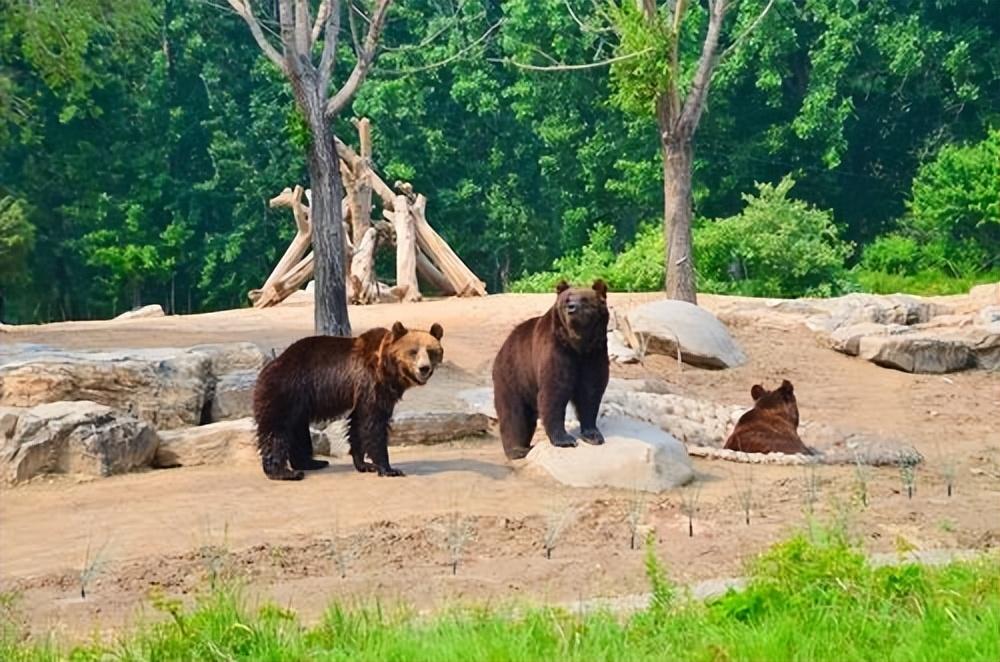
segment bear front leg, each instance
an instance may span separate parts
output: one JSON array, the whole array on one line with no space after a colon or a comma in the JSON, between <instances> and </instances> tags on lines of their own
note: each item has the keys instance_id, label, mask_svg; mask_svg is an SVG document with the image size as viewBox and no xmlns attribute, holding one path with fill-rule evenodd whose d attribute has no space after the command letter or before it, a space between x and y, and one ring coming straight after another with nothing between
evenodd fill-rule
<instances>
[{"instance_id":1,"label":"bear front leg","mask_svg":"<svg viewBox=\"0 0 1000 662\"><path fill-rule=\"evenodd\" d=\"M380 476L396 477L406 475L401 471L390 467L388 452L388 437L389 427L392 411L384 411L375 406L358 408L352 415L351 426L352 433L356 426L359 437L358 448L371 459L371 464L363 463L365 472L375 471ZM352 440L352 457L356 446ZM355 466L358 467L358 459L355 455Z\"/></svg>"},{"instance_id":2,"label":"bear front leg","mask_svg":"<svg viewBox=\"0 0 1000 662\"><path fill-rule=\"evenodd\" d=\"M597 427L597 419L602 398L608 382L608 369L605 365L603 371L598 370L596 374L581 374L577 382L572 401L581 425L581 439L589 444L600 445L606 441Z\"/></svg>"},{"instance_id":3,"label":"bear front leg","mask_svg":"<svg viewBox=\"0 0 1000 662\"><path fill-rule=\"evenodd\" d=\"M565 412L571 396L571 386L556 379L543 380L539 385L538 407L544 429L551 443L558 447L577 447L577 440L565 430ZM564 375L556 375L557 379Z\"/></svg>"}]
</instances>

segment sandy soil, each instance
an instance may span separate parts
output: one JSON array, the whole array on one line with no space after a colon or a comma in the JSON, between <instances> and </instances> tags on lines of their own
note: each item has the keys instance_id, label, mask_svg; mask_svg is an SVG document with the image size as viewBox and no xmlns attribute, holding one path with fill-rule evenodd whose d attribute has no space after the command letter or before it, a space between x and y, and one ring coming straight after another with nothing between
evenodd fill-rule
<instances>
[{"instance_id":1,"label":"sandy soil","mask_svg":"<svg viewBox=\"0 0 1000 662\"><path fill-rule=\"evenodd\" d=\"M631 551L627 515L638 499L626 491L572 489L520 471L505 460L496 438L440 446L392 449L393 463L410 474L402 480L355 474L344 460L298 484L265 481L256 465L170 469L84 482L65 477L47 478L0 493L0 591L18 591L23 612L32 629L76 637L116 629L142 618L157 618L148 606L151 593L189 598L213 576L234 575L244 580L253 599L272 598L314 619L330 601L401 601L423 610L456 600L478 603L506 600L557 601L640 592L646 588L640 551ZM662 377L683 394L725 402L748 403L751 384L793 380L803 418L911 441L928 459L918 470L916 495L908 500L896 469L873 469L870 507L848 514L851 529L871 552L893 551L900 547L991 549L1000 545L1000 376L975 371L942 377L894 372L826 350L803 328L737 325L731 330L750 358L748 365L729 371L702 371L654 356L643 367L614 367L617 377ZM659 551L673 578L682 582L739 574L744 560L801 525L805 518L805 471L795 467L754 466L698 460L700 495L691 539L679 491L643 497L644 522L655 528ZM549 295L505 295L486 298L352 308L355 332L399 319L413 327L443 324L446 366L428 385L405 396L407 408L452 402L456 388L488 383L491 359L513 324L550 306ZM0 332L0 342L29 342L69 348L152 347L246 340L279 349L312 330L312 306L293 304L263 311L247 310L146 320L54 324ZM818 468L821 513L844 513L857 483L851 467ZM746 525L738 494L751 471L755 498L750 527ZM454 576L447 531L467 530ZM947 498L941 468L953 462L958 475L955 496ZM565 522L549 560L542 544L554 522ZM81 600L80 573L85 564L97 566ZM715 311L727 306L731 299L704 296L700 303ZM614 295L611 302L625 307L650 296Z\"/></svg>"}]
</instances>

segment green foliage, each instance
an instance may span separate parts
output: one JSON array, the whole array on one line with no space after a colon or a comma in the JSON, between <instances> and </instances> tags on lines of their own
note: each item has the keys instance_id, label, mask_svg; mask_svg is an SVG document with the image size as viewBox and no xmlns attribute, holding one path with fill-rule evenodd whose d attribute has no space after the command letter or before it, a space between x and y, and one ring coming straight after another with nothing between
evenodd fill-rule
<instances>
[{"instance_id":1,"label":"green foliage","mask_svg":"<svg viewBox=\"0 0 1000 662\"><path fill-rule=\"evenodd\" d=\"M0 658L20 662L67 659L83 662L94 660L313 660L595 660L757 660L802 659L832 661L860 659L993 661L1000 655L1000 592L1000 564L994 555L932 568L908 563L873 569L839 531L821 530L776 545L750 564L747 586L706 603L676 598L652 552L647 561L655 599L648 608L626 618L599 611L574 615L558 608L453 608L429 617L403 609L330 607L317 625L305 628L293 612L271 604L250 610L240 591L221 586L200 597L193 609L185 610L177 600L158 596L153 605L168 616L165 620L122 635L112 643L84 643L67 651L49 643L22 640L14 602L0 608Z\"/></svg>"},{"instance_id":2,"label":"green foliage","mask_svg":"<svg viewBox=\"0 0 1000 662\"><path fill-rule=\"evenodd\" d=\"M757 184L757 194L744 194L746 208L738 215L701 224L694 233L696 262L703 290L757 296L828 296L842 292L846 286L845 261L852 252L851 245L841 239L830 212L787 196L795 181L787 176L777 184Z\"/></svg>"},{"instance_id":3,"label":"green foliage","mask_svg":"<svg viewBox=\"0 0 1000 662\"><path fill-rule=\"evenodd\" d=\"M247 305L246 291L262 284L294 230L288 210L270 210L266 200L286 186L306 182L303 129L283 77L262 55L241 20L219 2L79 0L0 1L0 196L19 201L36 238L29 260L12 261L20 287L7 289L7 315L18 322L110 316L137 297L180 312ZM670 82L687 88L705 24L704 3L689 3L678 36L671 35L665 9L649 24L631 2L610 5L589 0L510 0L442 5L431 0L394 2L382 52L350 111L333 127L342 139L355 143L350 114L372 118L375 165L386 180L406 179L429 198L428 220L495 292L519 274L538 272L560 256L580 256L598 224L614 228L600 261L590 256L588 278L603 264L617 290L660 289L662 262L659 226L641 223L662 216L662 171L650 102ZM867 269L855 275L861 283L897 279L975 279L997 252L988 188L995 177L995 133L973 151L996 120L995 82L1000 78L1000 37L996 23L981 18L996 13L996 0L941 4L916 0L804 0L789 8L776 2L766 19L720 62L697 140L693 196L700 219L738 215L755 181L775 181L794 171L797 197L833 214L847 239L861 246L890 231L915 238L924 252L905 276ZM542 65L595 62L631 52L644 54L603 67L546 74L500 64L508 59ZM726 37L744 33L768 0L740 0L727 18ZM753 288L723 273L709 284L723 292ZM673 43L679 46L678 80L667 78L666 54ZM336 83L350 70L350 43L344 40ZM258 3L263 19L271 21L274 3ZM140 224L135 232L124 225L133 208ZM921 164L924 186L910 186ZM941 152L936 167L927 158Z\"/></svg>"},{"instance_id":4,"label":"green foliage","mask_svg":"<svg viewBox=\"0 0 1000 662\"><path fill-rule=\"evenodd\" d=\"M705 291L760 296L834 295L850 287L845 261L851 252L851 246L840 239L830 214L787 196L795 181L787 177L776 185L759 184L757 194L744 195L746 206L740 214L729 218L703 222L695 228L694 239L701 289ZM548 292L562 279L581 284L602 277L614 291L652 291L662 288L664 243L662 230L658 224L650 224L640 230L631 246L615 254L613 227L599 224L581 251L557 259L550 270L525 276L511 285L513 292Z\"/></svg>"},{"instance_id":5,"label":"green foliage","mask_svg":"<svg viewBox=\"0 0 1000 662\"><path fill-rule=\"evenodd\" d=\"M910 217L904 222L909 234L922 244L941 250L943 260L959 271L1000 265L1000 129L991 131L983 141L969 145L950 145L941 149L934 159L920 168L913 182L911 200L909 204Z\"/></svg>"},{"instance_id":6,"label":"green foliage","mask_svg":"<svg viewBox=\"0 0 1000 662\"><path fill-rule=\"evenodd\" d=\"M27 258L33 247L35 239L35 229L28 219L24 203L10 196L0 197L0 281L14 278L23 274Z\"/></svg>"},{"instance_id":7,"label":"green foliage","mask_svg":"<svg viewBox=\"0 0 1000 662\"><path fill-rule=\"evenodd\" d=\"M661 5L654 20L647 20L640 8L633 2L616 3L608 2L609 19L620 39L614 55L622 59L611 64L610 76L614 89L611 99L617 106L628 112L641 116L652 116L656 98L668 89L673 73L667 65L670 61L674 37L669 21L670 13L668 5Z\"/></svg>"},{"instance_id":8,"label":"green foliage","mask_svg":"<svg viewBox=\"0 0 1000 662\"><path fill-rule=\"evenodd\" d=\"M589 283L598 278L604 279L612 291L650 291L662 289L664 277L663 259L664 245L662 230L655 224L649 224L641 228L633 243L618 254L614 251L615 232L612 226L599 223L590 233L588 243L579 251L555 260L550 270L526 275L510 284L510 290L516 292L551 292L560 280L581 284Z\"/></svg>"}]
</instances>

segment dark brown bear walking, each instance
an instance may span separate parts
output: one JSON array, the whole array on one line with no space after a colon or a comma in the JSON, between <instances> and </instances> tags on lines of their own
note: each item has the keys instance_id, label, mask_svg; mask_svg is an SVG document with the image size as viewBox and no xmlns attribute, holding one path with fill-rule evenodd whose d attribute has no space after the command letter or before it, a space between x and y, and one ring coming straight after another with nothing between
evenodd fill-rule
<instances>
[{"instance_id":1,"label":"dark brown bear walking","mask_svg":"<svg viewBox=\"0 0 1000 662\"><path fill-rule=\"evenodd\" d=\"M508 459L519 459L527 455L539 415L549 439L554 446L571 447L578 443L565 429L565 413L568 402L573 402L580 422L582 440L592 444L602 444L604 439L596 424L600 403L609 380L607 286L598 279L591 288L572 288L564 281L557 285L557 301L545 314L519 324L505 341L493 364L494 398L504 450Z\"/></svg>"},{"instance_id":2,"label":"dark brown bear walking","mask_svg":"<svg viewBox=\"0 0 1000 662\"><path fill-rule=\"evenodd\" d=\"M754 400L754 407L742 415L726 442L725 449L754 453L812 454L811 450L802 442L797 432L799 417L793 386L788 380L783 380L781 386L773 391L768 391L758 384L752 387L751 395Z\"/></svg>"},{"instance_id":3,"label":"dark brown bear walking","mask_svg":"<svg viewBox=\"0 0 1000 662\"><path fill-rule=\"evenodd\" d=\"M407 330L399 321L391 329L375 328L356 338L321 336L304 338L294 343L261 371L255 386L253 408L263 469L268 478L282 480L301 480L304 470L324 468L328 462L313 459L309 422L337 418L350 411L349 444L355 468L360 472L376 472L381 476L402 476L403 472L390 467L387 447L390 420L395 406L407 388L425 384L444 355L440 342L444 332L440 324L433 324L429 332Z\"/></svg>"}]
</instances>

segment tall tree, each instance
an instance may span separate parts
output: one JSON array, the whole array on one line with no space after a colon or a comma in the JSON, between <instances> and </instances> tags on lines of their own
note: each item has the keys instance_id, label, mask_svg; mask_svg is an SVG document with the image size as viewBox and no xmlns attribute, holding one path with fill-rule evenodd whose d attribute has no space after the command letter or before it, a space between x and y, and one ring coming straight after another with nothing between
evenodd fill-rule
<instances>
[{"instance_id":1,"label":"tall tree","mask_svg":"<svg viewBox=\"0 0 1000 662\"><path fill-rule=\"evenodd\" d=\"M355 66L336 92L331 91L343 11L347 12L353 35L355 31L355 13L360 10L352 1L345 8L339 0L321 0L313 17L309 0L278 0L278 46L269 38L265 28L254 12L252 0L228 0L231 7L247 24L254 39L265 55L283 74L291 86L295 101L309 130L308 165L312 195L310 213L313 226L313 249L315 256L315 329L317 334L350 335L345 280L345 240L341 208L342 188L332 122L348 105L368 73L374 59L392 0L378 0L367 21L368 27L364 41L355 43Z\"/></svg>"},{"instance_id":2,"label":"tall tree","mask_svg":"<svg viewBox=\"0 0 1000 662\"><path fill-rule=\"evenodd\" d=\"M618 99L623 105L654 112L662 154L666 277L665 288L668 297L696 303L695 261L692 254L692 223L693 217L692 178L694 162L693 140L707 103L710 85L721 54L719 50L724 20L732 5L731 0L706 0L706 7L679 0L658 8L655 0L635 0L635 6L628 2L611 14L620 38L617 61L613 63L612 74L619 86ZM727 51L757 26L770 9L772 0L745 26L743 34L731 39ZM695 64L683 51L696 45L700 40L700 54ZM703 38L695 39L692 28L698 33L701 25L705 25Z\"/></svg>"}]
</instances>

